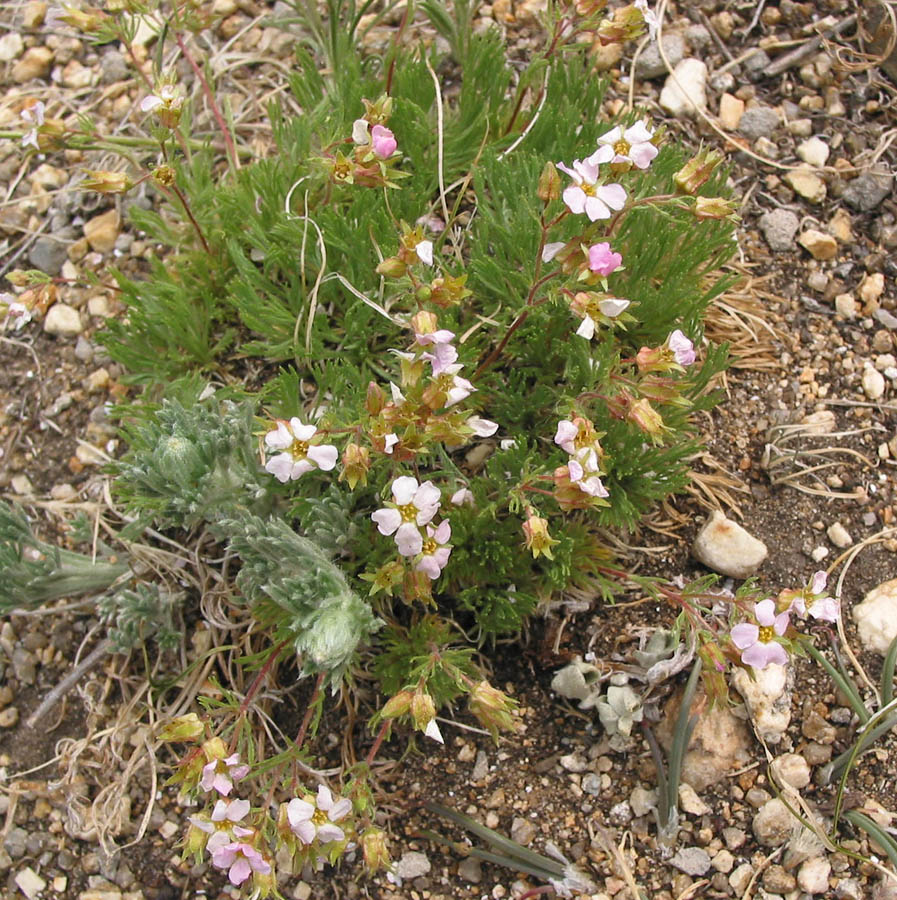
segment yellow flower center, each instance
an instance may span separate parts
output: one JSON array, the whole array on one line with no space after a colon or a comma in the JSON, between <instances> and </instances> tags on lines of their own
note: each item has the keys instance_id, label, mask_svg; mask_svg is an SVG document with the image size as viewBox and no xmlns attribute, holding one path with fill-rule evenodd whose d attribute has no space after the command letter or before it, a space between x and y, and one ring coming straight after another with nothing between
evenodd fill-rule
<instances>
[{"instance_id":1,"label":"yellow flower center","mask_svg":"<svg viewBox=\"0 0 897 900\"><path fill-rule=\"evenodd\" d=\"M613 148L616 154L623 156L628 156L631 149L631 146L629 142L622 138L613 144Z\"/></svg>"},{"instance_id":2,"label":"yellow flower center","mask_svg":"<svg viewBox=\"0 0 897 900\"><path fill-rule=\"evenodd\" d=\"M595 185L584 182L580 186L583 192L588 196L595 196Z\"/></svg>"},{"instance_id":3,"label":"yellow flower center","mask_svg":"<svg viewBox=\"0 0 897 900\"><path fill-rule=\"evenodd\" d=\"M309 447L308 442L296 439L290 446L289 451L294 460L304 459L307 455Z\"/></svg>"},{"instance_id":4,"label":"yellow flower center","mask_svg":"<svg viewBox=\"0 0 897 900\"><path fill-rule=\"evenodd\" d=\"M426 555L432 555L437 549L438 545L436 541L432 538L428 538L423 541L422 552Z\"/></svg>"},{"instance_id":5,"label":"yellow flower center","mask_svg":"<svg viewBox=\"0 0 897 900\"><path fill-rule=\"evenodd\" d=\"M398 510L402 518L403 522L407 523L416 521L418 510L412 502L407 504L398 506Z\"/></svg>"},{"instance_id":6,"label":"yellow flower center","mask_svg":"<svg viewBox=\"0 0 897 900\"><path fill-rule=\"evenodd\" d=\"M320 809L316 809L311 818L311 821L318 827L327 824L329 821L326 812Z\"/></svg>"},{"instance_id":7,"label":"yellow flower center","mask_svg":"<svg viewBox=\"0 0 897 900\"><path fill-rule=\"evenodd\" d=\"M773 626L760 626L759 629L758 638L759 642L765 643L769 643L774 640L775 632Z\"/></svg>"}]
</instances>

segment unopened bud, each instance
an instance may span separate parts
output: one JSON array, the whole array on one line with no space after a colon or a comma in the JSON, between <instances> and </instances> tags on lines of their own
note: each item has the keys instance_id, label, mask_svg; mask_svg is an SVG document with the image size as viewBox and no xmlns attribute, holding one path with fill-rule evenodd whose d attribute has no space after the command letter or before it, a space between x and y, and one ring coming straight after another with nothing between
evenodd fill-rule
<instances>
[{"instance_id":1,"label":"unopened bud","mask_svg":"<svg viewBox=\"0 0 897 900\"><path fill-rule=\"evenodd\" d=\"M414 696L410 691L402 690L388 700L380 712L380 716L384 719L396 718L409 712L414 698Z\"/></svg>"},{"instance_id":2,"label":"unopened bud","mask_svg":"<svg viewBox=\"0 0 897 900\"><path fill-rule=\"evenodd\" d=\"M207 761L210 762L223 759L229 755L227 748L223 741L220 737L215 736L204 742L201 747L202 751L205 756Z\"/></svg>"},{"instance_id":3,"label":"unopened bud","mask_svg":"<svg viewBox=\"0 0 897 900\"><path fill-rule=\"evenodd\" d=\"M14 269L6 274L6 280L15 287L27 287L31 282L28 272L24 270Z\"/></svg>"},{"instance_id":4,"label":"unopened bud","mask_svg":"<svg viewBox=\"0 0 897 900\"><path fill-rule=\"evenodd\" d=\"M490 685L488 681L482 680L476 684L470 693L469 705L471 711L483 726L487 728L492 735L493 739L497 741L499 731L515 731L517 724L511 712L517 704L504 693Z\"/></svg>"},{"instance_id":5,"label":"unopened bud","mask_svg":"<svg viewBox=\"0 0 897 900\"><path fill-rule=\"evenodd\" d=\"M416 729L421 731L425 731L431 721L435 721L436 711L435 704L431 696L424 691L419 689L413 695L410 702L410 711L413 724Z\"/></svg>"},{"instance_id":6,"label":"unopened bud","mask_svg":"<svg viewBox=\"0 0 897 900\"><path fill-rule=\"evenodd\" d=\"M198 859L200 859L205 850L210 835L191 822L186 835L184 845L184 857L192 856Z\"/></svg>"},{"instance_id":7,"label":"unopened bud","mask_svg":"<svg viewBox=\"0 0 897 900\"><path fill-rule=\"evenodd\" d=\"M560 197L561 193L561 180L554 163L547 162L544 167L539 179L537 191L538 196L545 206Z\"/></svg>"},{"instance_id":8,"label":"unopened bud","mask_svg":"<svg viewBox=\"0 0 897 900\"><path fill-rule=\"evenodd\" d=\"M370 381L367 389L365 405L368 412L371 416L377 416L383 409L386 403L386 396L382 389L374 381Z\"/></svg>"},{"instance_id":9,"label":"unopened bud","mask_svg":"<svg viewBox=\"0 0 897 900\"><path fill-rule=\"evenodd\" d=\"M665 429L662 417L651 405L647 399L642 398L632 403L627 415L627 419L645 433L655 438L660 436Z\"/></svg>"},{"instance_id":10,"label":"unopened bud","mask_svg":"<svg viewBox=\"0 0 897 900\"><path fill-rule=\"evenodd\" d=\"M129 190L133 185L132 180L124 173L107 171L85 170L85 179L81 181L79 186L84 189L97 191L103 193L123 193Z\"/></svg>"},{"instance_id":11,"label":"unopened bud","mask_svg":"<svg viewBox=\"0 0 897 900\"><path fill-rule=\"evenodd\" d=\"M695 201L694 216L700 220L709 219L723 219L734 217L736 212L735 202L718 197L697 197Z\"/></svg>"},{"instance_id":12,"label":"unopened bud","mask_svg":"<svg viewBox=\"0 0 897 900\"><path fill-rule=\"evenodd\" d=\"M175 171L171 166L165 165L160 165L153 170L152 177L155 182L164 187L168 187L175 183L176 177Z\"/></svg>"},{"instance_id":13,"label":"unopened bud","mask_svg":"<svg viewBox=\"0 0 897 900\"><path fill-rule=\"evenodd\" d=\"M410 323L411 328L418 334L431 334L438 330L438 320L435 314L429 311L424 310L420 310L411 318Z\"/></svg>"},{"instance_id":14,"label":"unopened bud","mask_svg":"<svg viewBox=\"0 0 897 900\"><path fill-rule=\"evenodd\" d=\"M404 276L407 272L408 266L403 260L397 257L387 257L375 269L376 273L385 277L396 278Z\"/></svg>"},{"instance_id":15,"label":"unopened bud","mask_svg":"<svg viewBox=\"0 0 897 900\"><path fill-rule=\"evenodd\" d=\"M389 869L391 862L386 834L382 829L372 826L365 831L361 839L364 860L369 872L375 872L381 869Z\"/></svg>"},{"instance_id":16,"label":"unopened bud","mask_svg":"<svg viewBox=\"0 0 897 900\"><path fill-rule=\"evenodd\" d=\"M339 481L346 480L353 491L359 482L363 485L366 484L367 474L370 467L369 452L366 448L354 443L350 443L346 447L342 456L343 467L339 477Z\"/></svg>"},{"instance_id":17,"label":"unopened bud","mask_svg":"<svg viewBox=\"0 0 897 900\"><path fill-rule=\"evenodd\" d=\"M706 183L724 158L723 154L716 150L705 150L700 152L688 162L673 176L678 191L687 194L695 194L700 187Z\"/></svg>"}]
</instances>

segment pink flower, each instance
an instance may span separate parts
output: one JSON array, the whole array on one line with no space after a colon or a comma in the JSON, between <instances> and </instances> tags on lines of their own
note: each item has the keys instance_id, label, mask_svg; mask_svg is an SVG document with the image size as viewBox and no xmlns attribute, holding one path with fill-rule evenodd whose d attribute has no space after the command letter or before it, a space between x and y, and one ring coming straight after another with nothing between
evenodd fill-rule
<instances>
[{"instance_id":1,"label":"pink flower","mask_svg":"<svg viewBox=\"0 0 897 900\"><path fill-rule=\"evenodd\" d=\"M824 595L828 574L824 571L818 571L814 575L809 587L795 595L789 610L802 617L808 614L814 618L823 621L836 622L840 614L839 602L834 598Z\"/></svg>"},{"instance_id":2,"label":"pink flower","mask_svg":"<svg viewBox=\"0 0 897 900\"><path fill-rule=\"evenodd\" d=\"M651 141L653 133L642 120L624 131L619 125L597 139L600 148L586 161L596 166L603 163L630 163L641 169L646 169L659 152Z\"/></svg>"},{"instance_id":3,"label":"pink flower","mask_svg":"<svg viewBox=\"0 0 897 900\"><path fill-rule=\"evenodd\" d=\"M215 803L210 819L204 816L191 816L188 821L202 831L212 835L207 846L210 853L214 851L215 847L231 841L235 837L246 837L253 834L253 829L236 824L244 818L250 810L250 801L236 799L231 801L220 799Z\"/></svg>"},{"instance_id":4,"label":"pink flower","mask_svg":"<svg viewBox=\"0 0 897 900\"><path fill-rule=\"evenodd\" d=\"M233 885L238 886L248 879L253 872L265 875L270 873L271 867L262 854L253 846L244 842L230 842L216 848L212 855L211 861L213 866L219 869L228 869L228 878Z\"/></svg>"},{"instance_id":5,"label":"pink flower","mask_svg":"<svg viewBox=\"0 0 897 900\"><path fill-rule=\"evenodd\" d=\"M568 463L568 469L570 481L578 486L580 490L589 495L604 498L610 495L597 475L587 473L597 471L596 467L587 470L577 459L573 458Z\"/></svg>"},{"instance_id":6,"label":"pink flower","mask_svg":"<svg viewBox=\"0 0 897 900\"><path fill-rule=\"evenodd\" d=\"M613 210L620 210L625 205L627 194L620 184L597 185L598 165L590 160L575 160L571 169L562 163L558 163L557 167L572 178L575 183L564 190L562 197L569 210L576 214L585 213L591 221L610 218Z\"/></svg>"},{"instance_id":7,"label":"pink flower","mask_svg":"<svg viewBox=\"0 0 897 900\"><path fill-rule=\"evenodd\" d=\"M451 342L456 335L447 329L441 329L433 332L421 333L415 333L415 342L422 346L432 345L434 351L425 353L421 356L432 364L432 375L437 376L448 370L449 366L453 365L458 357L458 352Z\"/></svg>"},{"instance_id":8,"label":"pink flower","mask_svg":"<svg viewBox=\"0 0 897 900\"><path fill-rule=\"evenodd\" d=\"M776 615L774 600L766 599L755 604L755 615L757 623L740 623L732 628L731 637L733 644L742 651L741 660L747 665L761 669L772 663L782 665L787 662L787 654L784 647L776 641L774 637L784 635L789 623L789 615L787 611Z\"/></svg>"},{"instance_id":9,"label":"pink flower","mask_svg":"<svg viewBox=\"0 0 897 900\"><path fill-rule=\"evenodd\" d=\"M459 364L454 364L446 367L444 372L452 376L452 386L446 391L447 397L445 406L450 407L465 399L473 392L477 390L470 381L459 376L457 374L463 367Z\"/></svg>"},{"instance_id":10,"label":"pink flower","mask_svg":"<svg viewBox=\"0 0 897 900\"><path fill-rule=\"evenodd\" d=\"M313 444L310 442L317 432L316 426L303 424L300 419L293 417L288 421L277 419L277 427L265 435L265 444L270 449L285 451L268 460L265 466L265 470L276 477L281 483L297 479L306 473L318 468L325 471L330 471L335 467L339 453L335 445Z\"/></svg>"},{"instance_id":11,"label":"pink flower","mask_svg":"<svg viewBox=\"0 0 897 900\"><path fill-rule=\"evenodd\" d=\"M423 541L419 528L429 523L436 514L439 508L441 497L439 489L429 481L419 485L417 480L410 476L402 476L394 480L392 487L393 503L372 513L371 518L377 524L379 532L386 536L394 535L399 553L405 557L415 556L422 551Z\"/></svg>"},{"instance_id":12,"label":"pink flower","mask_svg":"<svg viewBox=\"0 0 897 900\"><path fill-rule=\"evenodd\" d=\"M590 270L603 276L607 276L617 269L622 263L622 255L612 251L609 243L603 242L589 247L589 266Z\"/></svg>"},{"instance_id":13,"label":"pink flower","mask_svg":"<svg viewBox=\"0 0 897 900\"><path fill-rule=\"evenodd\" d=\"M455 491L450 498L450 502L452 505L459 506L466 505L473 506L475 502L474 494L467 488L462 487Z\"/></svg>"},{"instance_id":14,"label":"pink flower","mask_svg":"<svg viewBox=\"0 0 897 900\"><path fill-rule=\"evenodd\" d=\"M677 363L681 366L689 366L695 362L696 356L692 342L682 331L677 329L672 332L669 336L666 343L668 348L672 352Z\"/></svg>"},{"instance_id":15,"label":"pink flower","mask_svg":"<svg viewBox=\"0 0 897 900\"><path fill-rule=\"evenodd\" d=\"M352 809L352 803L346 798L334 800L332 793L325 785L319 785L315 802L294 798L287 804L287 815L291 829L302 842L310 846L315 840L323 844L345 840L345 834L342 828L334 824L344 818Z\"/></svg>"},{"instance_id":16,"label":"pink flower","mask_svg":"<svg viewBox=\"0 0 897 900\"><path fill-rule=\"evenodd\" d=\"M215 790L223 796L228 796L233 788L233 783L242 779L248 774L250 769L248 765L240 765L238 752L223 759L214 759L203 767L200 787L205 791Z\"/></svg>"},{"instance_id":17,"label":"pink flower","mask_svg":"<svg viewBox=\"0 0 897 900\"><path fill-rule=\"evenodd\" d=\"M389 157L397 150L397 142L392 131L383 125L377 124L371 130L372 147L375 154L384 160Z\"/></svg>"},{"instance_id":18,"label":"pink flower","mask_svg":"<svg viewBox=\"0 0 897 900\"><path fill-rule=\"evenodd\" d=\"M423 542L420 559L416 563L414 567L416 571L422 571L432 580L438 579L442 570L446 565L452 550L451 546L446 546L451 536L451 528L448 520L444 520L434 529L431 524L426 526L427 538Z\"/></svg>"}]
</instances>

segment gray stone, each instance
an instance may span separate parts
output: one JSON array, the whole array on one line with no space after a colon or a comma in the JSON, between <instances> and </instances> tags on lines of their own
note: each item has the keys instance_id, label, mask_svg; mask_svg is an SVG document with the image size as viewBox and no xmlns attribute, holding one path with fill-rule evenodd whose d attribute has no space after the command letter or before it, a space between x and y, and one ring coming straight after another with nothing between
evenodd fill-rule
<instances>
[{"instance_id":1,"label":"gray stone","mask_svg":"<svg viewBox=\"0 0 897 900\"><path fill-rule=\"evenodd\" d=\"M699 23L695 23L688 26L685 33L686 40L691 47L695 50L703 50L711 46L713 39L708 29L703 25Z\"/></svg>"},{"instance_id":2,"label":"gray stone","mask_svg":"<svg viewBox=\"0 0 897 900\"><path fill-rule=\"evenodd\" d=\"M395 865L395 874L400 878L404 880L411 880L425 875L429 873L431 869L431 864L427 856L423 852L417 851L406 851Z\"/></svg>"},{"instance_id":3,"label":"gray stone","mask_svg":"<svg viewBox=\"0 0 897 900\"><path fill-rule=\"evenodd\" d=\"M637 786L632 791L629 798L629 804L632 811L637 818L648 814L652 809L656 808L657 800L657 789L647 789L641 786Z\"/></svg>"},{"instance_id":4,"label":"gray stone","mask_svg":"<svg viewBox=\"0 0 897 900\"><path fill-rule=\"evenodd\" d=\"M717 573L740 579L748 578L755 573L769 553L764 543L751 535L740 525L728 519L722 512L715 510L697 535L693 544L692 551L694 557Z\"/></svg>"},{"instance_id":5,"label":"gray stone","mask_svg":"<svg viewBox=\"0 0 897 900\"><path fill-rule=\"evenodd\" d=\"M601 791L601 778L595 773L588 773L582 778L581 787L584 792L594 796L599 794Z\"/></svg>"},{"instance_id":6,"label":"gray stone","mask_svg":"<svg viewBox=\"0 0 897 900\"><path fill-rule=\"evenodd\" d=\"M129 68L126 60L123 54L116 50L111 49L102 55L100 62L102 71L101 78L102 83L109 84L127 80L130 76Z\"/></svg>"},{"instance_id":7,"label":"gray stone","mask_svg":"<svg viewBox=\"0 0 897 900\"><path fill-rule=\"evenodd\" d=\"M22 827L14 827L10 831L3 843L4 848L12 859L18 859L26 855L28 834Z\"/></svg>"},{"instance_id":8,"label":"gray stone","mask_svg":"<svg viewBox=\"0 0 897 900\"><path fill-rule=\"evenodd\" d=\"M468 857L458 864L458 873L461 878L469 883L478 884L482 881L482 871L481 862L477 859L473 857Z\"/></svg>"},{"instance_id":9,"label":"gray stone","mask_svg":"<svg viewBox=\"0 0 897 900\"><path fill-rule=\"evenodd\" d=\"M760 809L754 817L752 826L755 837L762 846L769 847L775 847L784 843L790 836L793 827L798 820L794 818L783 801L778 798L772 798Z\"/></svg>"},{"instance_id":10,"label":"gray stone","mask_svg":"<svg viewBox=\"0 0 897 900\"><path fill-rule=\"evenodd\" d=\"M768 244L773 251L782 252L793 249L794 243L794 238L799 226L799 218L789 210L779 208L763 213L758 224Z\"/></svg>"},{"instance_id":11,"label":"gray stone","mask_svg":"<svg viewBox=\"0 0 897 900\"><path fill-rule=\"evenodd\" d=\"M764 50L758 50L746 59L742 63L744 73L749 80L754 81L758 80L763 77L764 73L771 63L771 59Z\"/></svg>"},{"instance_id":12,"label":"gray stone","mask_svg":"<svg viewBox=\"0 0 897 900\"><path fill-rule=\"evenodd\" d=\"M891 177L884 175L864 174L849 182L842 195L844 201L853 208L862 212L870 211L876 208L891 192L892 182Z\"/></svg>"},{"instance_id":13,"label":"gray stone","mask_svg":"<svg viewBox=\"0 0 897 900\"><path fill-rule=\"evenodd\" d=\"M778 111L770 107L762 106L754 106L745 110L738 125L738 132L751 140L755 140L762 137L769 137L780 123L780 115Z\"/></svg>"},{"instance_id":14,"label":"gray stone","mask_svg":"<svg viewBox=\"0 0 897 900\"><path fill-rule=\"evenodd\" d=\"M648 80L667 75L667 68L661 56L658 44L655 40L649 44L640 55L636 63L635 72L637 79ZM687 48L684 40L680 33L674 31L663 35L663 48L672 69L685 57Z\"/></svg>"},{"instance_id":15,"label":"gray stone","mask_svg":"<svg viewBox=\"0 0 897 900\"><path fill-rule=\"evenodd\" d=\"M883 308L880 308L874 312L874 316L882 325L891 330L897 330L897 317Z\"/></svg>"},{"instance_id":16,"label":"gray stone","mask_svg":"<svg viewBox=\"0 0 897 900\"><path fill-rule=\"evenodd\" d=\"M670 864L689 875L695 877L704 875L709 869L711 865L711 858L705 849L698 847L688 847L681 849L669 860Z\"/></svg>"},{"instance_id":17,"label":"gray stone","mask_svg":"<svg viewBox=\"0 0 897 900\"><path fill-rule=\"evenodd\" d=\"M35 268L48 275L53 276L59 275L62 266L68 258L66 242L45 235L37 239L29 251L28 258L31 265Z\"/></svg>"},{"instance_id":18,"label":"gray stone","mask_svg":"<svg viewBox=\"0 0 897 900\"><path fill-rule=\"evenodd\" d=\"M520 817L515 817L512 822L510 835L512 840L524 846L530 845L536 834L536 827L531 821Z\"/></svg>"},{"instance_id":19,"label":"gray stone","mask_svg":"<svg viewBox=\"0 0 897 900\"><path fill-rule=\"evenodd\" d=\"M16 647L13 653L12 659L12 663L16 678L20 683L28 685L34 685L36 674L35 659L33 655L22 647Z\"/></svg>"}]
</instances>

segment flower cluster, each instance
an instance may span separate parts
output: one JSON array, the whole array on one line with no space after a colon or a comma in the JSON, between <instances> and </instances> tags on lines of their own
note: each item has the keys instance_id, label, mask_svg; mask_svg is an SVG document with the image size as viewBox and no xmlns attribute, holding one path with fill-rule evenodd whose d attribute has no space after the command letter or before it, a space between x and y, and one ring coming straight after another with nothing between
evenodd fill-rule
<instances>
[{"instance_id":1,"label":"flower cluster","mask_svg":"<svg viewBox=\"0 0 897 900\"><path fill-rule=\"evenodd\" d=\"M364 100L365 114L353 122L351 137L353 152L349 156L338 149L329 160L330 177L337 183L370 187L397 187L393 179L404 177L404 173L394 168L394 164L401 156L398 152L398 142L394 133L386 124L392 112L392 98L384 94L375 102Z\"/></svg>"},{"instance_id":2,"label":"flower cluster","mask_svg":"<svg viewBox=\"0 0 897 900\"><path fill-rule=\"evenodd\" d=\"M562 420L558 424L554 442L570 455L567 467L570 482L574 484L584 493L591 497L602 498L609 496L600 478L603 473L602 463L603 451L599 443L598 436L591 422L581 417L575 417L571 420Z\"/></svg>"},{"instance_id":3,"label":"flower cluster","mask_svg":"<svg viewBox=\"0 0 897 900\"><path fill-rule=\"evenodd\" d=\"M227 871L230 882L236 886L241 885L255 873L259 876L271 876L272 864L263 852L256 846L259 836L255 829L239 824L250 811L250 801L237 799L229 801L221 799L217 801L210 816L202 815L191 816L189 820L195 831L192 839L188 838L188 847L198 850L203 843L206 852L210 855L212 865L216 868Z\"/></svg>"},{"instance_id":4,"label":"flower cluster","mask_svg":"<svg viewBox=\"0 0 897 900\"><path fill-rule=\"evenodd\" d=\"M344 819L352 810L352 803L346 798L335 799L327 786L319 785L316 796L309 796L304 799L295 798L286 803L286 815L291 832L305 845L309 846L316 843L320 845L344 841L346 837L344 829L335 823Z\"/></svg>"}]
</instances>

